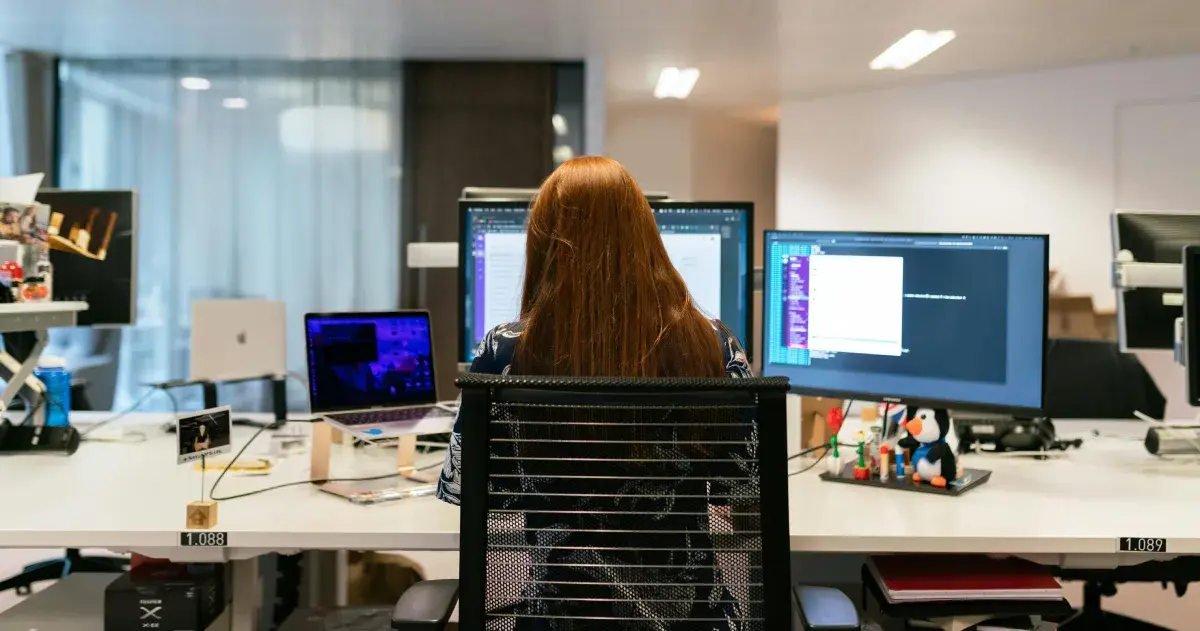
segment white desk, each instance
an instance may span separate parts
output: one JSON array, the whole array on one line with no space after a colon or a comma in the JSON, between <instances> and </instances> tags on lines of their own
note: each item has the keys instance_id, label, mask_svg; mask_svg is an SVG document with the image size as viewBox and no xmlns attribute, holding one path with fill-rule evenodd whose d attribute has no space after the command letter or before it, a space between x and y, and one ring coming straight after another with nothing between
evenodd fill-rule
<instances>
[{"instance_id":1,"label":"white desk","mask_svg":"<svg viewBox=\"0 0 1200 631\"><path fill-rule=\"evenodd\" d=\"M458 546L458 509L430 497L360 507L305 484L220 503L217 530L229 534L228 548L179 548L179 532L183 530L186 503L199 499L202 476L189 465L174 464L174 435L162 432L157 425L169 417L163 414L134 413L101 431L106 433L113 427L135 428L147 434L146 443L84 442L73 456L8 456L0 461L0 547L87 547L134 552L183 561L200 562L252 558L267 552L312 549L373 549L456 550ZM304 453L281 459L271 474L264 476L228 474L217 491L222 496L308 478L309 459ZM395 470L395 450L375 449L346 458L354 448L335 449L330 475L352 477L386 474ZM254 428L234 427L234 452L254 433ZM261 455L270 447L266 431L245 454ZM108 417L103 414L79 414L85 421ZM217 472L209 472L204 479L209 488L216 479ZM240 415L266 420L266 416ZM438 454L430 462L441 461Z\"/></svg>"},{"instance_id":2,"label":"white desk","mask_svg":"<svg viewBox=\"0 0 1200 631\"><path fill-rule=\"evenodd\" d=\"M1118 537L1166 537L1171 555L1200 553L1200 510L1190 498L1200 497L1200 461L1189 465L1164 462L1148 454L1141 443L1148 426L1140 421L1057 421L1059 436L1084 438L1083 447L1062 458L1042 461L1006 456L967 455L963 461L970 466L995 471L987 483L957 498L823 482L817 476L823 465L790 480L791 548L800 551L851 552L953 552L1038 554L1102 554L1109 566L1116 560ZM1133 563L1148 559L1147 555L1124 555ZM1102 437L1092 437L1093 427L1102 432Z\"/></svg>"},{"instance_id":3,"label":"white desk","mask_svg":"<svg viewBox=\"0 0 1200 631\"><path fill-rule=\"evenodd\" d=\"M1044 461L998 456L965 456L969 465L995 471L988 483L956 498L822 482L818 477L822 465L789 480L791 548L798 551L853 552L879 551L1114 554L1119 536L1166 537L1172 554L1200 554L1200 529L1193 524L1200 513L1187 498L1200 497L1200 467L1164 463L1146 453L1139 440L1147 429L1143 423L1059 421L1059 434L1085 436L1084 447L1063 458ZM304 484L220 504L218 530L229 533L229 547L222 549L178 548L185 504L199 496L200 475L190 467L173 464L173 436L157 432L152 424L164 415L132 414L120 423L146 429L150 439L143 443L84 443L73 457L27 456L0 458L0 547L97 547L198 561L250 558L269 551L315 549L457 550L458 510L429 496L370 506L357 506ZM228 494L307 478L308 458L301 455L284 458L269 476L227 476L218 492ZM362 476L389 472L395 461L385 449L371 456L335 448L333 475ZM234 444L238 448L253 430L235 427ZM268 442L264 435L247 453L262 453ZM1103 437L1090 436L1092 427L1102 427Z\"/></svg>"},{"instance_id":4,"label":"white desk","mask_svg":"<svg viewBox=\"0 0 1200 631\"><path fill-rule=\"evenodd\" d=\"M818 477L822 465L789 480L791 549L810 552L965 552L1043 555L1044 562L1059 563L1063 554L1101 567L1150 559L1145 555L1115 555L1118 537L1166 537L1170 554L1200 554L1200 529L1195 526L1194 498L1200 495L1200 462L1192 466L1165 465L1146 453L1140 442L1147 426L1137 422L1059 422L1060 435L1084 434L1084 447L1062 459L1042 461L996 456L967 456L968 465L995 471L988 483L958 498L822 482ZM0 547L78 547L130 551L183 561L234 561L233 629L253 629L256 563L243 562L265 553L313 549L458 550L458 510L429 496L363 507L303 485L220 503L218 531L228 532L228 548L181 548L178 544L186 504L199 496L200 475L190 467L174 464L173 439L153 425L166 419L162 414L131 414L119 424L145 430L149 440L141 443L84 443L74 457L26 456L0 458ZM270 476L226 476L219 492L224 495L308 478L308 456L298 455L283 459ZM347 447L333 450L332 475L362 476L395 470L394 452L384 449L370 456ZM236 451L254 430L238 427L233 434ZM246 454L263 453L269 441L262 437ZM1106 436L1091 437L1092 427L1100 428Z\"/></svg>"}]
</instances>

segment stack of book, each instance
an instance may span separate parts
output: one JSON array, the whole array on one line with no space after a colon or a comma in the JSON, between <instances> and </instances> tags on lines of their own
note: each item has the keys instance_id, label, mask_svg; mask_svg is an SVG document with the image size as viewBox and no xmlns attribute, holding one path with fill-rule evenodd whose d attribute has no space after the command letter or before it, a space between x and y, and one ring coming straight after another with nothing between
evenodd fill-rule
<instances>
[{"instance_id":1,"label":"stack of book","mask_svg":"<svg viewBox=\"0 0 1200 631\"><path fill-rule=\"evenodd\" d=\"M993 558L982 555L887 555L870 557L869 568L886 599L891 603L998 600L1011 601L1058 601L1064 599L1061 585L1047 568L1018 558Z\"/></svg>"},{"instance_id":2,"label":"stack of book","mask_svg":"<svg viewBox=\"0 0 1200 631\"><path fill-rule=\"evenodd\" d=\"M908 554L872 556L864 570L864 581L873 583L872 588L883 612L906 619L913 628L968 629L975 631L1050 631L1057 628L1056 624L1040 621L1040 615L1067 613L1071 610L1064 598L1061 585L1048 568L1018 558L994 558L983 555L965 555Z\"/></svg>"}]
</instances>

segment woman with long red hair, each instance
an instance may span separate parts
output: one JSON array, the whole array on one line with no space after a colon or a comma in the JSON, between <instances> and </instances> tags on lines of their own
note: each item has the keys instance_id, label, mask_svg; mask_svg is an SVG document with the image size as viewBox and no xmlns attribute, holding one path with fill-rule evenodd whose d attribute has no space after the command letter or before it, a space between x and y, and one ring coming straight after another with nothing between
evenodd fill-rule
<instances>
[{"instance_id":1,"label":"woman with long red hair","mask_svg":"<svg viewBox=\"0 0 1200 631\"><path fill-rule=\"evenodd\" d=\"M721 323L710 319L696 307L683 280L669 258L648 201L633 177L618 162L602 157L582 157L565 162L545 180L531 206L528 222L524 281L519 318L489 331L478 349L470 370L483 373L585 377L743 377L751 375L741 344ZM730 520L730 507L719 498L690 499L711 490L711 482L638 480L635 492L661 496L661 501L637 499L639 510L664 533L680 533L676 545L665 545L661 535L624 534L634 556L571 546L571 535L555 528L555 514L527 513L521 528L539 563L530 555L528 571L513 580L553 592L564 585L590 585L595 594L609 594L588 605L621 618L710 621L704 629L741 630L749 595L726 586L725 571L714 572L713 543L694 530L698 527L713 532L722 530L706 518ZM515 624L515 631L539 631L558 628L556 598L543 599L534 594L521 604L525 613ZM459 503L461 429L456 421L437 493L446 502ZM629 567L632 562L643 574L642 582L616 582L607 568ZM665 621L654 626L667 631L698 626ZM679 485L701 484L685 494L689 499L676 499ZM642 549L635 540L643 535L654 539ZM508 568L496 568L498 582ZM738 566L735 576L751 570ZM696 503L688 511L680 502Z\"/></svg>"},{"instance_id":2,"label":"woman with long red hair","mask_svg":"<svg viewBox=\"0 0 1200 631\"><path fill-rule=\"evenodd\" d=\"M470 370L477 373L603 377L744 377L752 374L741 343L720 322L708 318L694 303L680 274L670 261L648 201L632 175L616 160L588 155L564 162L545 180L531 206L528 220L523 291L519 319L493 328L482 340ZM440 499L459 505L460 427L456 422L436 494Z\"/></svg>"}]
</instances>

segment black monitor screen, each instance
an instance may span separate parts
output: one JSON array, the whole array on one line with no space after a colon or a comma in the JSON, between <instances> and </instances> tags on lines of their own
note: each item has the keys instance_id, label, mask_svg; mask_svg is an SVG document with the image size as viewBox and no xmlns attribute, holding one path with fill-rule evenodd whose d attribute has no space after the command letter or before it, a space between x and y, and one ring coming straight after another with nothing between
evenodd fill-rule
<instances>
[{"instance_id":1,"label":"black monitor screen","mask_svg":"<svg viewBox=\"0 0 1200 631\"><path fill-rule=\"evenodd\" d=\"M789 377L793 388L800 392L878 400L892 400L978 409L1039 410L1043 407L1043 375L1046 328L1048 236L875 234L860 233L766 232L764 244L764 375Z\"/></svg>"},{"instance_id":2,"label":"black monitor screen","mask_svg":"<svg viewBox=\"0 0 1200 631\"><path fill-rule=\"evenodd\" d=\"M707 315L720 319L747 347L752 331L750 322L752 234L753 204L746 203L674 202L650 201L669 256L687 284L695 302ZM469 362L483 336L496 325L518 319L525 258L525 236L528 202L471 200L460 202L462 229L459 244L460 256L461 310L460 357Z\"/></svg>"},{"instance_id":3,"label":"black monitor screen","mask_svg":"<svg viewBox=\"0 0 1200 631\"><path fill-rule=\"evenodd\" d=\"M54 301L87 301L88 309L78 314L76 323L81 326L100 325L132 325L135 319L136 275L136 194L132 191L48 191L37 192L36 201L50 206L49 232L50 258L53 269L52 288Z\"/></svg>"},{"instance_id":4,"label":"black monitor screen","mask_svg":"<svg viewBox=\"0 0 1200 631\"><path fill-rule=\"evenodd\" d=\"M1137 262L1180 264L1183 246L1200 242L1200 213L1189 212L1118 211L1114 216L1114 242L1116 251L1128 250ZM1118 292L1119 335L1122 348L1126 350L1149 349L1174 349L1174 321L1183 316L1183 297L1178 289L1135 288Z\"/></svg>"}]
</instances>

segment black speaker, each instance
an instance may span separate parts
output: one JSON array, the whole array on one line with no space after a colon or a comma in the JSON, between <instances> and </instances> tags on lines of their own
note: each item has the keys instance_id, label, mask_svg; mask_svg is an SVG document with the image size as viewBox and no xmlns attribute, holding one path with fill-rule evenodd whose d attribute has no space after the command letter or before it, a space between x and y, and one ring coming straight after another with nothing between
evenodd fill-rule
<instances>
[{"instance_id":1,"label":"black speaker","mask_svg":"<svg viewBox=\"0 0 1200 631\"><path fill-rule=\"evenodd\" d=\"M78 449L81 439L79 432L72 426L13 425L5 420L0 426L0 454L47 454L72 455Z\"/></svg>"}]
</instances>

